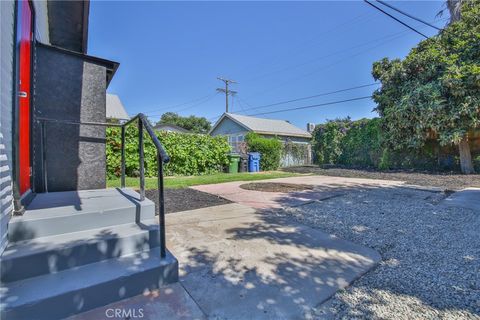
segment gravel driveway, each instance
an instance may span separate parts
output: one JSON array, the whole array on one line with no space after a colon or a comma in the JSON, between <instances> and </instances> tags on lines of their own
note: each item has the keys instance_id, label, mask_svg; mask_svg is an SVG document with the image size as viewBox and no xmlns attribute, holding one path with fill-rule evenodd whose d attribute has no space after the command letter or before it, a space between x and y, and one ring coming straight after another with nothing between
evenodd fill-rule
<instances>
[{"instance_id":1,"label":"gravel driveway","mask_svg":"<svg viewBox=\"0 0 480 320\"><path fill-rule=\"evenodd\" d=\"M346 319L480 319L480 213L467 209L445 207L439 204L446 194L393 187L393 188L352 189L342 196L285 210L276 214L290 216L303 223L315 227L344 239L376 249L382 256L383 260L378 267L356 281L351 287L336 294L323 309L316 310L318 317L324 319L326 309L334 319Z\"/></svg>"},{"instance_id":2,"label":"gravel driveway","mask_svg":"<svg viewBox=\"0 0 480 320\"><path fill-rule=\"evenodd\" d=\"M424 186L432 186L450 190L458 190L469 187L480 187L480 174L469 175L465 175L453 173L426 173L418 172L396 171L390 171L386 172L355 169L333 168L326 169L315 166L300 166L298 167L283 168L284 171L298 173L312 173L318 175L341 177L378 179L404 181L409 184Z\"/></svg>"}]
</instances>

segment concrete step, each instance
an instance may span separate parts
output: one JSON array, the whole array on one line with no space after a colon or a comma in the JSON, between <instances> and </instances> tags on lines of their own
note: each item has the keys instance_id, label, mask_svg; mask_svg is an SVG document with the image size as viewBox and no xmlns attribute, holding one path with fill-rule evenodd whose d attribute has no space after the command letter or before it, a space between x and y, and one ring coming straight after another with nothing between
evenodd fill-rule
<instances>
[{"instance_id":1,"label":"concrete step","mask_svg":"<svg viewBox=\"0 0 480 320\"><path fill-rule=\"evenodd\" d=\"M32 239L9 244L2 256L0 263L1 282L5 283L56 272L104 260L127 255L159 247L160 243L159 234L159 226L155 219L151 219L139 224L134 223L88 230Z\"/></svg>"},{"instance_id":2,"label":"concrete step","mask_svg":"<svg viewBox=\"0 0 480 320\"><path fill-rule=\"evenodd\" d=\"M49 274L5 284L0 293L0 319L12 319L47 320L60 319L117 301L138 295L171 283L178 281L178 262L169 252L166 258L161 259L158 247L149 251L137 253L129 256L120 257L65 270L57 273Z\"/></svg>"},{"instance_id":3,"label":"concrete step","mask_svg":"<svg viewBox=\"0 0 480 320\"><path fill-rule=\"evenodd\" d=\"M42 237L105 227L121 224L132 223L155 218L155 206L153 202L146 199L140 203L138 193L129 189L102 189L100 190L86 190L37 194L28 207L24 215L12 217L9 223L9 243Z\"/></svg>"}]
</instances>

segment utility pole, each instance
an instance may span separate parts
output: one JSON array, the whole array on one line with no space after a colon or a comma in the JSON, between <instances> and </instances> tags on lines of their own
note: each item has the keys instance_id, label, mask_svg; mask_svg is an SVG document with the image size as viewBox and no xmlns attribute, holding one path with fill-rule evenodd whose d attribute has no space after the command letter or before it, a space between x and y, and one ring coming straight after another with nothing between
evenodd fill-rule
<instances>
[{"instance_id":1,"label":"utility pole","mask_svg":"<svg viewBox=\"0 0 480 320\"><path fill-rule=\"evenodd\" d=\"M225 84L225 88L217 88L217 92L221 92L225 93L225 109L227 113L229 112L229 108L228 105L229 101L228 99L229 95L233 96L234 95L238 92L231 90L229 90L229 84L232 83L232 84L237 83L236 81L220 77L217 77L217 79L224 82Z\"/></svg>"}]
</instances>

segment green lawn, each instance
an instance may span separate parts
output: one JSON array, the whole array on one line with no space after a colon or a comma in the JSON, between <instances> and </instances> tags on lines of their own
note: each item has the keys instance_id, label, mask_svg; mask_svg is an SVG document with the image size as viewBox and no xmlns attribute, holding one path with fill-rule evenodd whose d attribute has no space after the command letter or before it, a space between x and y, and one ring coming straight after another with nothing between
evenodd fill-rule
<instances>
[{"instance_id":1,"label":"green lawn","mask_svg":"<svg viewBox=\"0 0 480 320\"><path fill-rule=\"evenodd\" d=\"M241 181L250 181L268 179L297 176L300 174L275 171L270 172L250 173L240 173L232 174L222 173L200 176L179 176L165 177L165 188L183 188L196 185L222 183L222 182ZM134 178L126 177L126 187L139 188L139 178ZM145 178L146 189L157 189L157 178ZM120 178L112 180L108 180L107 183L108 187L120 187Z\"/></svg>"}]
</instances>

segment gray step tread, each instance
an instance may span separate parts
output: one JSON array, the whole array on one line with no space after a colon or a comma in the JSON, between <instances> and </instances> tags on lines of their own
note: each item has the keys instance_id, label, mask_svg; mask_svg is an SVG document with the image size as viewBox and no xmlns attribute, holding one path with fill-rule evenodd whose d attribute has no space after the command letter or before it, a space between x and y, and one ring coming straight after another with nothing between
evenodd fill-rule
<instances>
[{"instance_id":1,"label":"gray step tread","mask_svg":"<svg viewBox=\"0 0 480 320\"><path fill-rule=\"evenodd\" d=\"M113 238L126 238L138 234L145 233L153 229L158 229L159 225L156 219L145 220L140 223L132 223L105 227L87 230L42 237L10 243L2 254L2 260L8 260L35 254L45 251L56 250L63 250L77 246L104 241Z\"/></svg>"},{"instance_id":2,"label":"gray step tread","mask_svg":"<svg viewBox=\"0 0 480 320\"><path fill-rule=\"evenodd\" d=\"M24 215L12 217L10 223L20 222L34 220L45 219L97 212L100 214L117 210L123 208L135 208L138 206L154 206L154 203L148 199L140 202L138 193L131 189L108 188L110 189L71 191L37 194L28 207Z\"/></svg>"},{"instance_id":3,"label":"gray step tread","mask_svg":"<svg viewBox=\"0 0 480 320\"><path fill-rule=\"evenodd\" d=\"M49 274L9 283L3 285L1 296L1 302L2 308L10 309L25 305L34 304L48 298L59 296L65 293L73 292L100 284L131 276L135 274L176 263L175 259L169 252L165 258L161 259L159 249L155 248L152 250L90 264L70 269L53 274Z\"/></svg>"}]
</instances>

